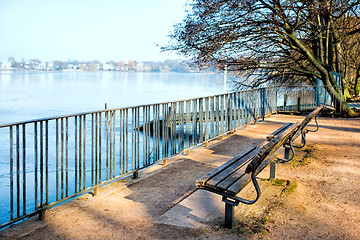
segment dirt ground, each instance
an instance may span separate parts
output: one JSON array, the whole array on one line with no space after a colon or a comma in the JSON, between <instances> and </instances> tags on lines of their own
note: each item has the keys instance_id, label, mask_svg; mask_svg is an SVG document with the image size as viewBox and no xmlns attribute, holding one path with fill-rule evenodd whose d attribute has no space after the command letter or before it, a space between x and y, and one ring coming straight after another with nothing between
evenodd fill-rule
<instances>
[{"instance_id":1,"label":"dirt ground","mask_svg":"<svg viewBox=\"0 0 360 240\"><path fill-rule=\"evenodd\" d=\"M87 194L47 211L45 221L28 220L0 232L0 239L360 239L360 163L359 159L360 147L360 119L319 118L320 129L317 133L308 133L306 149L298 150L293 162L277 165L277 177L296 184L287 194L282 194L287 185L285 180L281 193L267 190L263 199L258 205L258 209L262 209L261 213L253 216L242 214L246 206L238 206L236 217L236 226L232 231L221 228L222 219L207 223L207 227L197 228L186 228L157 222L162 215L175 206L194 191L196 180L250 146L264 141L266 136L285 123L302 120L304 116L274 115L266 120L239 130L223 139L211 142L208 148L199 147L191 151L189 155L180 155L170 160L166 166L157 165L141 173L138 180L127 179L110 184L100 189L100 194L97 198ZM268 169L264 169L264 174L259 176L264 178Z\"/></svg>"}]
</instances>

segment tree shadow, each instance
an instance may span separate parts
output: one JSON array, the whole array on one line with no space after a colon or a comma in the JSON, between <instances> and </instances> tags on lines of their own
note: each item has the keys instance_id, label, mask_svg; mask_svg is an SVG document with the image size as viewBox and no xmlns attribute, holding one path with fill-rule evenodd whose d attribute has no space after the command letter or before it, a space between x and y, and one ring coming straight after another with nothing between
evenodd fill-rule
<instances>
[{"instance_id":1,"label":"tree shadow","mask_svg":"<svg viewBox=\"0 0 360 240\"><path fill-rule=\"evenodd\" d=\"M360 128L343 127L340 127L325 125L320 125L320 128L328 129L330 130L334 130L346 132L360 132Z\"/></svg>"}]
</instances>

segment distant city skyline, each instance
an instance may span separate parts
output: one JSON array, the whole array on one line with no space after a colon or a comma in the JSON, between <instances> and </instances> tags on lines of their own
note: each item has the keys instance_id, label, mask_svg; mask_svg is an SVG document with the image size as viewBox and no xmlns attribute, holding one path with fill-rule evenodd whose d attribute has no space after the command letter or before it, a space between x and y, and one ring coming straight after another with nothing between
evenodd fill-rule
<instances>
[{"instance_id":1,"label":"distant city skyline","mask_svg":"<svg viewBox=\"0 0 360 240\"><path fill-rule=\"evenodd\" d=\"M0 0L0 24L1 28L0 35L0 61L6 60L10 57L14 57L17 61L28 60L36 58L42 61L52 61L56 60L65 61L72 59L80 61L87 61L98 60L104 62L113 60L118 61L163 61L167 59L178 59L182 57L172 53L160 53L160 48L155 44L165 45L169 39L168 35L171 31L173 25L184 19L187 0L137 0L133 1L115 0L79 0L75 1L67 0L58 1L52 0Z\"/></svg>"},{"instance_id":2,"label":"distant city skyline","mask_svg":"<svg viewBox=\"0 0 360 240\"><path fill-rule=\"evenodd\" d=\"M11 57L6 61L1 61L0 68L0 72L6 71L4 72L12 71L10 72L21 71L89 71L93 72L98 71L102 71L143 72L197 72L201 70L191 65L191 62L187 62L180 60L149 61L140 62L131 60L127 62L121 61L109 61L105 63L98 61L83 61L83 62L75 60L67 61L42 61L39 59L34 59L27 61L25 60L20 62Z\"/></svg>"}]
</instances>

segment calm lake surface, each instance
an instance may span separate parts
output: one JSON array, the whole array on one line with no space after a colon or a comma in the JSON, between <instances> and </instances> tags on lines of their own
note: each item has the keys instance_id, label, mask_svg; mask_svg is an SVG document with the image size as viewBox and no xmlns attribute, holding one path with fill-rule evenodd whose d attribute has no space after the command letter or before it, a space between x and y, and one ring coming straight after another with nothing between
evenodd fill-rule
<instances>
[{"instance_id":1,"label":"calm lake surface","mask_svg":"<svg viewBox=\"0 0 360 240\"><path fill-rule=\"evenodd\" d=\"M234 91L232 76L225 76L221 74L187 73L138 73L114 72L5 72L0 74L0 125L28 120L60 116L77 113L88 112L104 109L106 102L109 109L164 102L208 96ZM0 196L0 224L9 220L10 192L9 128L0 128L0 188L2 192ZM31 133L33 128L29 126L27 130L27 156L26 160L27 178L27 194L26 209L33 210L34 198L34 157ZM49 131L53 133L49 138L50 146L49 151L51 156L49 167L50 202L54 202L55 194L55 175L54 130L54 125ZM69 159L70 174L76 173L73 169L74 161ZM75 185L74 180L71 176L68 184ZM73 157L73 151L68 154ZM14 181L17 179L15 174Z\"/></svg>"},{"instance_id":2,"label":"calm lake surface","mask_svg":"<svg viewBox=\"0 0 360 240\"><path fill-rule=\"evenodd\" d=\"M158 103L212 95L228 92L233 90L232 81L233 76L226 76L228 84L224 79L224 75L220 74L188 73L142 73L120 72L9 72L0 74L0 124L16 122L26 120L99 110L104 108L106 102L109 109L154 103Z\"/></svg>"}]
</instances>

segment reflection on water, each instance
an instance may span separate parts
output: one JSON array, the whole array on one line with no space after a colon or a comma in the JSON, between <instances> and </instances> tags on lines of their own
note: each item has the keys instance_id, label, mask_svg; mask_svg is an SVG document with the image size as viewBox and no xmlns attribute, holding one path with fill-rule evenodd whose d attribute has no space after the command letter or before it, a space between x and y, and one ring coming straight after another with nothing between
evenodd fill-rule
<instances>
[{"instance_id":1,"label":"reflection on water","mask_svg":"<svg viewBox=\"0 0 360 240\"><path fill-rule=\"evenodd\" d=\"M0 124L47 117L83 112L99 110L104 108L106 102L109 108L117 108L130 106L164 102L218 94L233 90L231 83L234 77L232 76L227 76L227 83L224 87L224 75L220 74L185 73L142 73L120 72L40 72L16 73L0 73Z\"/></svg>"}]
</instances>

